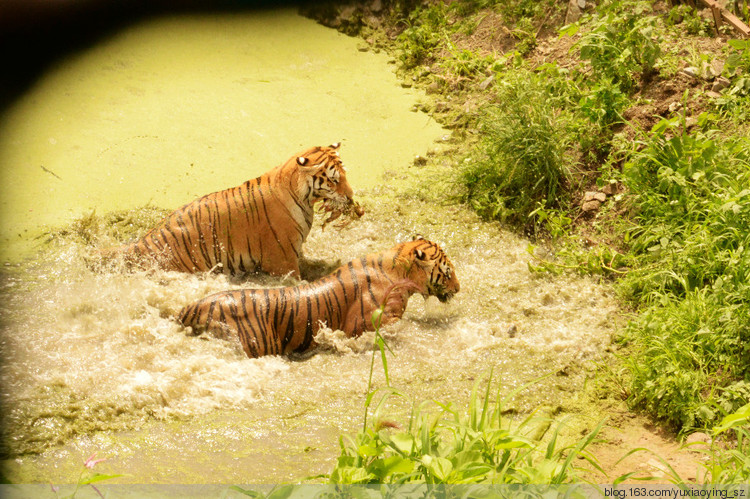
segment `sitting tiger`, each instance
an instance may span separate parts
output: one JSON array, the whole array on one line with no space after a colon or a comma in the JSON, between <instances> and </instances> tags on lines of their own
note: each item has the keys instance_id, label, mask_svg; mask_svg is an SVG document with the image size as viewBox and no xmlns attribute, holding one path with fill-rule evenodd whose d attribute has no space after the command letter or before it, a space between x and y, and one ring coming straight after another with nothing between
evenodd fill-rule
<instances>
[{"instance_id":1,"label":"sitting tiger","mask_svg":"<svg viewBox=\"0 0 750 499\"><path fill-rule=\"evenodd\" d=\"M176 319L184 326L189 326L195 334L206 331L220 337L237 334L244 351L251 358L305 351L314 346L313 338L323 323L332 329L342 330L349 337L359 336L364 330L374 330L372 314L386 303L377 322L385 326L401 318L410 296L416 292L426 297L432 295L445 302L460 290L452 263L436 243L420 238L409 242L402 243L385 252L370 254L363 258L353 260L327 276L311 283L292 287L269 289L246 289L215 293L183 308Z\"/></svg>"},{"instance_id":2,"label":"sitting tiger","mask_svg":"<svg viewBox=\"0 0 750 499\"><path fill-rule=\"evenodd\" d=\"M208 194L174 211L139 240L110 252L109 256L122 253L128 262L153 261L163 269L190 272L208 271L220 267L223 272L231 275L262 271L274 275L291 274L294 278L300 279L299 262L303 244L312 226L315 202L322 201L325 210L331 214L326 223L344 213L362 216L363 210L352 200L353 192L346 178L345 169L338 155L339 143L326 147L313 147L291 158L285 163L256 178L233 188Z\"/></svg>"}]
</instances>

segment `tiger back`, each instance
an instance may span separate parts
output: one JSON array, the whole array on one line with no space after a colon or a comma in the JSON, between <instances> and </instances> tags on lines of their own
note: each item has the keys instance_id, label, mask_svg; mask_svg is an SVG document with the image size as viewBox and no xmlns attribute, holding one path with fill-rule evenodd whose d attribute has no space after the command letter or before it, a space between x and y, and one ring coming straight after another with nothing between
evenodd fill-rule
<instances>
[{"instance_id":1,"label":"tiger back","mask_svg":"<svg viewBox=\"0 0 750 499\"><path fill-rule=\"evenodd\" d=\"M359 336L364 330L373 330L372 314L383 305L380 324L386 325L401 318L411 295L418 292L425 297L435 296L444 303L460 290L453 265L440 247L435 243L421 238L394 247L387 251L368 255L351 261L324 278L301 286L269 289L245 289L215 293L183 308L176 320L196 334L205 331L222 338L236 336L249 357L286 354L306 351L314 345L314 337L323 323L332 329L344 331L349 337Z\"/></svg>"},{"instance_id":2,"label":"tiger back","mask_svg":"<svg viewBox=\"0 0 750 499\"><path fill-rule=\"evenodd\" d=\"M235 187L206 195L175 210L140 239L119 249L129 263L152 262L164 269L186 272L217 270L233 275L262 271L274 275L290 274L300 279L299 260L302 255L302 246L312 226L315 203L322 201L326 210L339 213L355 206L352 189L346 178L346 171L337 151L339 143L326 147L314 147L292 157L283 164L258 177ZM362 215L357 206L356 215Z\"/></svg>"}]
</instances>

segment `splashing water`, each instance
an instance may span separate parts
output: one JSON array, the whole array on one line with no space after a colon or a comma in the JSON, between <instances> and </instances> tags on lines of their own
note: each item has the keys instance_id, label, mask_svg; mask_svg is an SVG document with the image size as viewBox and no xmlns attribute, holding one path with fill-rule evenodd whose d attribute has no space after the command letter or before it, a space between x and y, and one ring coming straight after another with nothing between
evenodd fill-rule
<instances>
[{"instance_id":1,"label":"splashing water","mask_svg":"<svg viewBox=\"0 0 750 499\"><path fill-rule=\"evenodd\" d=\"M167 457L181 472L169 481L203 482L205 460L220 465L214 481L241 483L296 479L330 470L339 432L354 430L360 425L372 351L372 333L353 339L324 327L316 339L321 345L309 355L247 359L237 342L187 334L171 317L185 304L222 289L286 285L289 280L260 277L242 281L215 274L188 275L161 271L95 273L86 266L82 243L64 240L50 246L45 259L4 275L3 350L6 361L2 375L9 436L6 446L17 459L5 462L11 476L24 481L65 472L57 466L69 456L88 453L95 444L114 471L130 474L120 481L149 481L148 467ZM474 381L492 367L506 392L543 374L553 375L513 401L516 410L523 411L542 405L556 406L581 383L569 368L594 357L609 343L616 305L608 290L590 280L573 277L549 279L528 273L524 241L480 221L462 209L359 193L368 208L366 216L339 231L313 228L304 252L331 264L388 248L417 232L440 243L454 262L462 289L447 305L413 296L402 319L382 332L395 355L389 362L390 382L416 401L431 399L461 401L467 399ZM383 386L384 378L376 368L375 386ZM247 467L232 464L239 458Z\"/></svg>"}]
</instances>

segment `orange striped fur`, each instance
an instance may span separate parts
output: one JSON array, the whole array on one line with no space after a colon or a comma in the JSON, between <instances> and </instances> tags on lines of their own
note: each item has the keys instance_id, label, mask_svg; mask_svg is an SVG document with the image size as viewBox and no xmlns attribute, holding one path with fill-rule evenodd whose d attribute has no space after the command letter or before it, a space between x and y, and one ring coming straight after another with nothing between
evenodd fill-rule
<instances>
[{"instance_id":1,"label":"orange striped fur","mask_svg":"<svg viewBox=\"0 0 750 499\"><path fill-rule=\"evenodd\" d=\"M217 269L232 275L261 271L276 275L290 274L300 279L299 264L303 244L312 226L315 203L322 200L328 209L343 210L352 204L352 189L346 179L345 169L338 155L338 143L328 147L314 147L292 157L288 161L255 179L247 181L236 187L208 194L174 211L138 241L116 250L123 253L128 262L154 261L163 269L187 272L196 272Z\"/></svg>"},{"instance_id":2,"label":"orange striped fur","mask_svg":"<svg viewBox=\"0 0 750 499\"><path fill-rule=\"evenodd\" d=\"M333 329L343 330L349 337L359 336L364 330L373 330L372 315L386 301L380 324L386 325L401 318L410 296L416 292L426 297L432 295L445 302L459 290L459 284L452 263L437 244L423 239L418 239L395 246L388 251L372 254L351 261L331 274L314 282L293 287L269 289L248 289L222 292L211 295L183 308L176 319L183 325L191 327L194 333L207 331L220 337L236 335L248 357L256 357L306 351L314 345L313 338L323 323Z\"/></svg>"}]
</instances>

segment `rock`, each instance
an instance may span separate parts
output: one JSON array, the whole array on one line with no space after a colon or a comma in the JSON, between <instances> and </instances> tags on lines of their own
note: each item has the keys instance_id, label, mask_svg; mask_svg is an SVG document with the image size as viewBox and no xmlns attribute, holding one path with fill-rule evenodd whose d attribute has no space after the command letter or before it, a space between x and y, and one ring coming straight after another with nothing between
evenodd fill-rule
<instances>
[{"instance_id":1,"label":"rock","mask_svg":"<svg viewBox=\"0 0 750 499\"><path fill-rule=\"evenodd\" d=\"M712 91L717 93L731 85L731 81L724 77L719 76L714 82L712 86L711 91Z\"/></svg>"},{"instance_id":2,"label":"rock","mask_svg":"<svg viewBox=\"0 0 750 499\"><path fill-rule=\"evenodd\" d=\"M582 9L579 5L578 0L570 0L569 3L565 19L565 24L571 24L577 22L581 18L582 14Z\"/></svg>"},{"instance_id":3,"label":"rock","mask_svg":"<svg viewBox=\"0 0 750 499\"><path fill-rule=\"evenodd\" d=\"M434 94L439 92L440 90L440 83L437 81L432 81L432 82L428 84L425 90L426 94Z\"/></svg>"},{"instance_id":4,"label":"rock","mask_svg":"<svg viewBox=\"0 0 750 499\"><path fill-rule=\"evenodd\" d=\"M687 117L685 120L685 128L689 128L693 127L697 125L698 121L696 117L690 116L692 117Z\"/></svg>"},{"instance_id":5,"label":"rock","mask_svg":"<svg viewBox=\"0 0 750 499\"><path fill-rule=\"evenodd\" d=\"M694 78L698 78L699 76L699 69L691 66L689 67L685 67L682 71L682 73Z\"/></svg>"},{"instance_id":6,"label":"rock","mask_svg":"<svg viewBox=\"0 0 750 499\"><path fill-rule=\"evenodd\" d=\"M651 458L646 463L639 465L649 470L653 477L661 478L665 476L665 471L663 470L667 467L659 459Z\"/></svg>"},{"instance_id":7,"label":"rock","mask_svg":"<svg viewBox=\"0 0 750 499\"><path fill-rule=\"evenodd\" d=\"M723 71L724 67L724 61L717 59L715 59L711 62L709 70L711 74L715 77L720 77Z\"/></svg>"},{"instance_id":8,"label":"rock","mask_svg":"<svg viewBox=\"0 0 750 499\"><path fill-rule=\"evenodd\" d=\"M587 213L590 212L596 211L600 208L601 204L602 203L598 200L593 200L585 202L584 202L582 206L582 211Z\"/></svg>"},{"instance_id":9,"label":"rock","mask_svg":"<svg viewBox=\"0 0 750 499\"><path fill-rule=\"evenodd\" d=\"M448 112L450 109L450 105L447 103L443 101L436 103L434 109L435 112L440 113Z\"/></svg>"},{"instance_id":10,"label":"rock","mask_svg":"<svg viewBox=\"0 0 750 499\"><path fill-rule=\"evenodd\" d=\"M423 166L427 164L427 158L423 156L417 155L416 155L414 159L413 164L416 166Z\"/></svg>"},{"instance_id":11,"label":"rock","mask_svg":"<svg viewBox=\"0 0 750 499\"><path fill-rule=\"evenodd\" d=\"M589 202L594 200L598 201L602 204L606 199L607 195L603 192L591 191L587 191L584 195L583 202Z\"/></svg>"},{"instance_id":12,"label":"rock","mask_svg":"<svg viewBox=\"0 0 750 499\"><path fill-rule=\"evenodd\" d=\"M721 94L717 92L713 91L709 91L705 93L707 94L706 95L713 98L717 98L721 97Z\"/></svg>"},{"instance_id":13,"label":"rock","mask_svg":"<svg viewBox=\"0 0 750 499\"><path fill-rule=\"evenodd\" d=\"M699 443L710 444L712 440L711 436L705 433L701 432L695 432L688 436L685 441L685 445L691 445L694 449L692 450L705 449L705 446L699 444Z\"/></svg>"},{"instance_id":14,"label":"rock","mask_svg":"<svg viewBox=\"0 0 750 499\"><path fill-rule=\"evenodd\" d=\"M479 84L479 88L484 91L485 90L494 83L495 75L493 75L487 78Z\"/></svg>"},{"instance_id":15,"label":"rock","mask_svg":"<svg viewBox=\"0 0 750 499\"><path fill-rule=\"evenodd\" d=\"M401 87L404 88L412 88L413 86L413 82L409 81L408 79L404 79L401 83Z\"/></svg>"},{"instance_id":16,"label":"rock","mask_svg":"<svg viewBox=\"0 0 750 499\"><path fill-rule=\"evenodd\" d=\"M670 103L668 107L669 112L672 113L673 113L682 107L682 105L679 101L675 101L671 103Z\"/></svg>"},{"instance_id":17,"label":"rock","mask_svg":"<svg viewBox=\"0 0 750 499\"><path fill-rule=\"evenodd\" d=\"M371 4L370 5L370 10L374 13L379 13L382 9L383 8L381 0L373 0Z\"/></svg>"},{"instance_id":18,"label":"rock","mask_svg":"<svg viewBox=\"0 0 750 499\"><path fill-rule=\"evenodd\" d=\"M608 196L612 196L613 195L617 192L617 188L616 183L612 182L604 186L600 189L600 191Z\"/></svg>"},{"instance_id":19,"label":"rock","mask_svg":"<svg viewBox=\"0 0 750 499\"><path fill-rule=\"evenodd\" d=\"M350 22L353 18L356 10L356 6L346 6L341 8L339 12L338 19L342 22Z\"/></svg>"}]
</instances>

